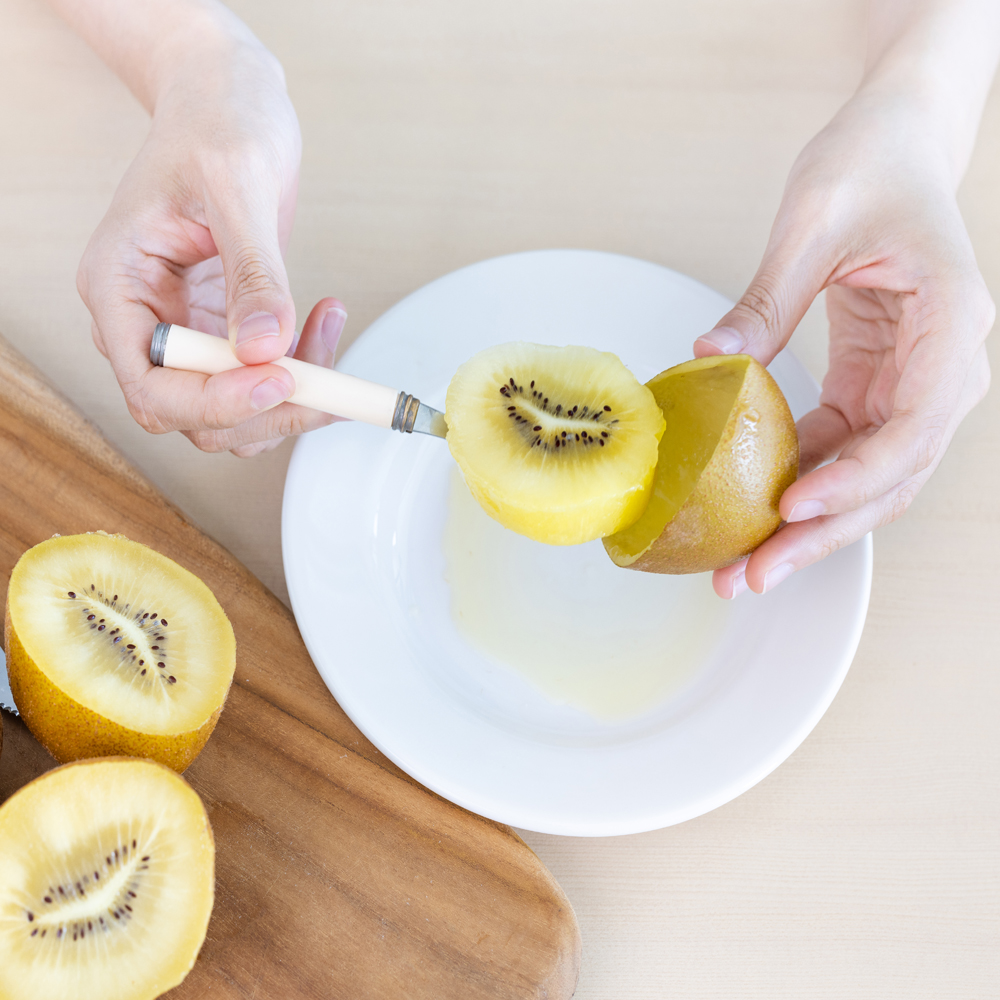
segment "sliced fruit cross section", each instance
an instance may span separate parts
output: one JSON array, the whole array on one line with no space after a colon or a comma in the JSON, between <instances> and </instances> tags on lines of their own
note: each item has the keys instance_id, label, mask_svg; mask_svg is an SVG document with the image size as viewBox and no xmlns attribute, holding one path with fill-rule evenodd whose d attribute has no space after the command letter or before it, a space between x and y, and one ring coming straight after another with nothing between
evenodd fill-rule
<instances>
[{"instance_id":1,"label":"sliced fruit cross section","mask_svg":"<svg viewBox=\"0 0 1000 1000\"><path fill-rule=\"evenodd\" d=\"M175 773L152 761L119 758L74 763L52 771L19 790L0 809L0 996L8 1000L71 997L75 1000L150 1000L181 982L193 965L206 933L214 898L214 843L206 812L197 794Z\"/></svg>"},{"instance_id":2,"label":"sliced fruit cross section","mask_svg":"<svg viewBox=\"0 0 1000 1000\"><path fill-rule=\"evenodd\" d=\"M748 555L777 529L781 522L778 506L782 493L797 478L798 443L794 421L782 392L764 367L747 355L703 357L668 369L647 383L666 419L667 428L659 443L659 458L649 504L634 524L604 539L606 551L618 566L660 573L691 573L724 567Z\"/></svg>"},{"instance_id":3,"label":"sliced fruit cross section","mask_svg":"<svg viewBox=\"0 0 1000 1000\"><path fill-rule=\"evenodd\" d=\"M474 497L493 518L516 532L549 544L568 545L589 541L620 529L638 518L647 502L664 421L650 391L642 386L615 355L584 347L557 347L518 342L489 347L461 366L449 386L446 404L448 444Z\"/></svg>"},{"instance_id":4,"label":"sliced fruit cross section","mask_svg":"<svg viewBox=\"0 0 1000 1000\"><path fill-rule=\"evenodd\" d=\"M214 726L232 680L235 664L235 643L231 625L210 590L198 578L156 551L120 536L97 533L52 538L27 551L14 568L8 591L6 634L9 676L15 701L32 732L59 761L112 754L148 756L182 771L200 750Z\"/></svg>"}]
</instances>

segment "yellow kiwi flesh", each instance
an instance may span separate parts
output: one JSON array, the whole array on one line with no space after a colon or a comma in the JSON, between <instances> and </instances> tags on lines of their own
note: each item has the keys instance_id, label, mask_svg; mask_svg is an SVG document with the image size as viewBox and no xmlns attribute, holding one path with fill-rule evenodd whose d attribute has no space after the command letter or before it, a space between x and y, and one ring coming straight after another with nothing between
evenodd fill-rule
<instances>
[{"instance_id":1,"label":"yellow kiwi flesh","mask_svg":"<svg viewBox=\"0 0 1000 1000\"><path fill-rule=\"evenodd\" d=\"M487 513L503 525L527 537L553 545L576 545L619 530L640 516L648 500L664 421L652 395L614 354L578 346L560 347L519 342L491 346L458 368L446 394L447 442L472 494Z\"/></svg>"},{"instance_id":2,"label":"yellow kiwi flesh","mask_svg":"<svg viewBox=\"0 0 1000 1000\"><path fill-rule=\"evenodd\" d=\"M155 550L120 536L95 533L51 538L27 551L16 564L9 583L5 623L7 663L12 693L22 717L36 738L61 762L96 756L119 755L149 757L182 772L200 752L214 727L231 684L235 665L235 641L230 623L208 587L195 576Z\"/></svg>"},{"instance_id":3,"label":"yellow kiwi flesh","mask_svg":"<svg viewBox=\"0 0 1000 1000\"><path fill-rule=\"evenodd\" d=\"M647 383L668 424L660 441L657 467L648 506L630 527L603 539L608 554L618 566L659 573L691 573L721 568L747 556L781 525L778 503L784 490L797 479L798 443L794 422L782 392L764 367L747 355L703 357L668 369Z\"/></svg>"},{"instance_id":4,"label":"yellow kiwi flesh","mask_svg":"<svg viewBox=\"0 0 1000 1000\"><path fill-rule=\"evenodd\" d=\"M0 808L0 995L5 1000L46 1000L52 998L88 1000L151 1000L180 983L191 969L204 939L214 900L214 843L207 815L198 795L174 771L149 760L111 758L73 763L46 773L13 795Z\"/></svg>"}]
</instances>

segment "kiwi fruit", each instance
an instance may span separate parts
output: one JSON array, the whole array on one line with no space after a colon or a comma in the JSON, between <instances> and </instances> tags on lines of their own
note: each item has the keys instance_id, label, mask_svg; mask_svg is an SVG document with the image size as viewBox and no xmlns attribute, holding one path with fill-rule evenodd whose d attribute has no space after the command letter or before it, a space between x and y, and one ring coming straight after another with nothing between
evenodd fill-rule
<instances>
[{"instance_id":1,"label":"kiwi fruit","mask_svg":"<svg viewBox=\"0 0 1000 1000\"><path fill-rule=\"evenodd\" d=\"M518 342L488 347L461 366L451 381L446 396L447 442L472 494L489 515L508 528L537 541L555 545L576 545L620 530L640 517L647 503L657 459L657 446L666 424L651 391L642 385L615 355L580 346L559 347Z\"/></svg>"},{"instance_id":2,"label":"kiwi fruit","mask_svg":"<svg viewBox=\"0 0 1000 1000\"><path fill-rule=\"evenodd\" d=\"M5 623L5 640L11 689L23 719L35 737L62 763L88 757L115 755L148 757L182 772L199 753L214 728L229 690L235 667L235 640L230 622L207 586L198 578L155 550L121 536L99 532L50 538L28 550L14 567L8 589Z\"/></svg>"},{"instance_id":3,"label":"kiwi fruit","mask_svg":"<svg viewBox=\"0 0 1000 1000\"><path fill-rule=\"evenodd\" d=\"M602 540L610 558L619 566L650 572L678 574L718 569L744 558L779 528L782 520L777 506L783 493L797 478L799 455L796 427L783 393L765 368L749 355L709 356L669 368L647 383L667 421L667 429L659 443L659 458L649 504L633 524Z\"/></svg>"},{"instance_id":4,"label":"kiwi fruit","mask_svg":"<svg viewBox=\"0 0 1000 1000\"><path fill-rule=\"evenodd\" d=\"M150 1000L180 983L192 967L203 942L214 902L214 839L202 801L182 777L157 762L132 758L108 758L73 763L54 769L19 790L0 807L0 996L6 1000Z\"/></svg>"}]
</instances>

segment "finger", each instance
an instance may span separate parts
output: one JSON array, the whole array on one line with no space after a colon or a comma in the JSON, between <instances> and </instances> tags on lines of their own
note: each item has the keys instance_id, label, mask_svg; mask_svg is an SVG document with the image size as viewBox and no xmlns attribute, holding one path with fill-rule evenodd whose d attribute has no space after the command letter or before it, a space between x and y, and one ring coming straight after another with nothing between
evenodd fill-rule
<instances>
[{"instance_id":1,"label":"finger","mask_svg":"<svg viewBox=\"0 0 1000 1000\"><path fill-rule=\"evenodd\" d=\"M699 337L694 344L695 357L724 354L750 354L766 367L785 345L812 302L825 285L828 274L816 252L807 252L790 242L782 243L772 233L772 243L765 252L760 268L745 293L731 310L719 320L714 329Z\"/></svg>"},{"instance_id":2,"label":"finger","mask_svg":"<svg viewBox=\"0 0 1000 1000\"><path fill-rule=\"evenodd\" d=\"M273 450L279 446L285 439L281 438L272 441L262 442L238 448L232 450L232 454L239 458L252 458L259 454Z\"/></svg>"},{"instance_id":3,"label":"finger","mask_svg":"<svg viewBox=\"0 0 1000 1000\"><path fill-rule=\"evenodd\" d=\"M295 334L295 312L278 238L278 192L259 191L257 182L251 174L245 174L223 188L216 189L227 191L208 213L209 227L219 251L225 276L227 303L227 325L230 339L239 360L246 364L258 364L275 360L287 352Z\"/></svg>"},{"instance_id":4,"label":"finger","mask_svg":"<svg viewBox=\"0 0 1000 1000\"><path fill-rule=\"evenodd\" d=\"M760 595L772 590L795 572L823 559L835 551L858 540L876 528L893 521L905 511L930 474L907 480L860 509L844 513L818 517L784 526L754 551L746 565L745 576L749 588Z\"/></svg>"},{"instance_id":5,"label":"finger","mask_svg":"<svg viewBox=\"0 0 1000 1000\"><path fill-rule=\"evenodd\" d=\"M162 433L175 430L192 431L229 429L245 423L288 399L295 389L294 377L283 368L273 365L261 365L233 370L210 376L184 371L153 367L125 394L129 405L140 424L153 433Z\"/></svg>"},{"instance_id":6,"label":"finger","mask_svg":"<svg viewBox=\"0 0 1000 1000\"><path fill-rule=\"evenodd\" d=\"M297 435L327 425L339 418L324 413L289 403L283 403L235 427L218 430L204 430L188 432L187 436L200 449L207 452L237 451L255 445Z\"/></svg>"},{"instance_id":7,"label":"finger","mask_svg":"<svg viewBox=\"0 0 1000 1000\"><path fill-rule=\"evenodd\" d=\"M980 380L970 380L970 371L955 371L962 364L945 339L927 337L916 343L897 387L894 410L889 420L875 432L863 431L853 436L837 461L808 473L785 491L779 508L785 520L793 522L825 514L843 513L858 509L881 496L909 477L934 471L959 424L979 398L971 390ZM981 350L973 359L972 368L981 365Z\"/></svg>"},{"instance_id":8,"label":"finger","mask_svg":"<svg viewBox=\"0 0 1000 1000\"><path fill-rule=\"evenodd\" d=\"M96 321L92 321L91 326L92 339L97 349L105 358L109 357L108 351L104 343L104 341L97 324Z\"/></svg>"},{"instance_id":9,"label":"finger","mask_svg":"<svg viewBox=\"0 0 1000 1000\"><path fill-rule=\"evenodd\" d=\"M338 343L347 318L347 312L342 303L335 298L327 297L316 304L305 321L300 338L292 355L299 360L327 367L333 366Z\"/></svg>"},{"instance_id":10,"label":"finger","mask_svg":"<svg viewBox=\"0 0 1000 1000\"><path fill-rule=\"evenodd\" d=\"M718 596L725 599L732 599L738 596L748 588L745 577L745 572L748 559L743 559L736 563L713 572L713 588Z\"/></svg>"},{"instance_id":11,"label":"finger","mask_svg":"<svg viewBox=\"0 0 1000 1000\"><path fill-rule=\"evenodd\" d=\"M847 420L839 410L829 405L823 404L806 414L798 421L796 428L799 441L799 475L804 475L822 463L840 454L852 436L852 430Z\"/></svg>"}]
</instances>

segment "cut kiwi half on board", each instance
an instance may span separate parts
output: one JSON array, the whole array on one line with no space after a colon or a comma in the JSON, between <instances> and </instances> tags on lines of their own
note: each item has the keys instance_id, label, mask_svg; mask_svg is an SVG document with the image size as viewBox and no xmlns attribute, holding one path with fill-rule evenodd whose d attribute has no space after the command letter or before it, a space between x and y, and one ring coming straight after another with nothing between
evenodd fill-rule
<instances>
[{"instance_id":1,"label":"cut kiwi half on board","mask_svg":"<svg viewBox=\"0 0 1000 1000\"><path fill-rule=\"evenodd\" d=\"M620 530L640 517L647 503L657 459L657 445L666 424L650 390L643 386L614 354L578 346L559 347L517 342L488 347L461 366L451 381L446 398L447 442L472 494L489 515L508 528L540 542L557 545L576 545Z\"/></svg>"},{"instance_id":2,"label":"cut kiwi half on board","mask_svg":"<svg viewBox=\"0 0 1000 1000\"><path fill-rule=\"evenodd\" d=\"M198 795L175 772L153 761L125 758L74 762L51 771L19 790L0 807L0 996L7 1000L150 1000L180 983L191 969L206 935L214 899L214 841L206 811Z\"/></svg>"},{"instance_id":3,"label":"cut kiwi half on board","mask_svg":"<svg viewBox=\"0 0 1000 1000\"><path fill-rule=\"evenodd\" d=\"M121 536L97 532L52 538L29 549L15 565L8 589L5 628L8 671L13 697L29 730L59 762L109 755L148 757L182 772L200 752L216 724L235 672L235 640L230 622L209 588L194 575L155 550Z\"/></svg>"},{"instance_id":4,"label":"cut kiwi half on board","mask_svg":"<svg viewBox=\"0 0 1000 1000\"><path fill-rule=\"evenodd\" d=\"M778 529L782 520L777 506L784 491L796 480L799 460L798 440L794 421L783 393L766 369L748 354L698 358L666 370L647 383L668 423L659 445L659 459L649 502L638 521L602 541L611 559L619 566L650 572L678 574L718 569L744 558Z\"/></svg>"}]
</instances>

